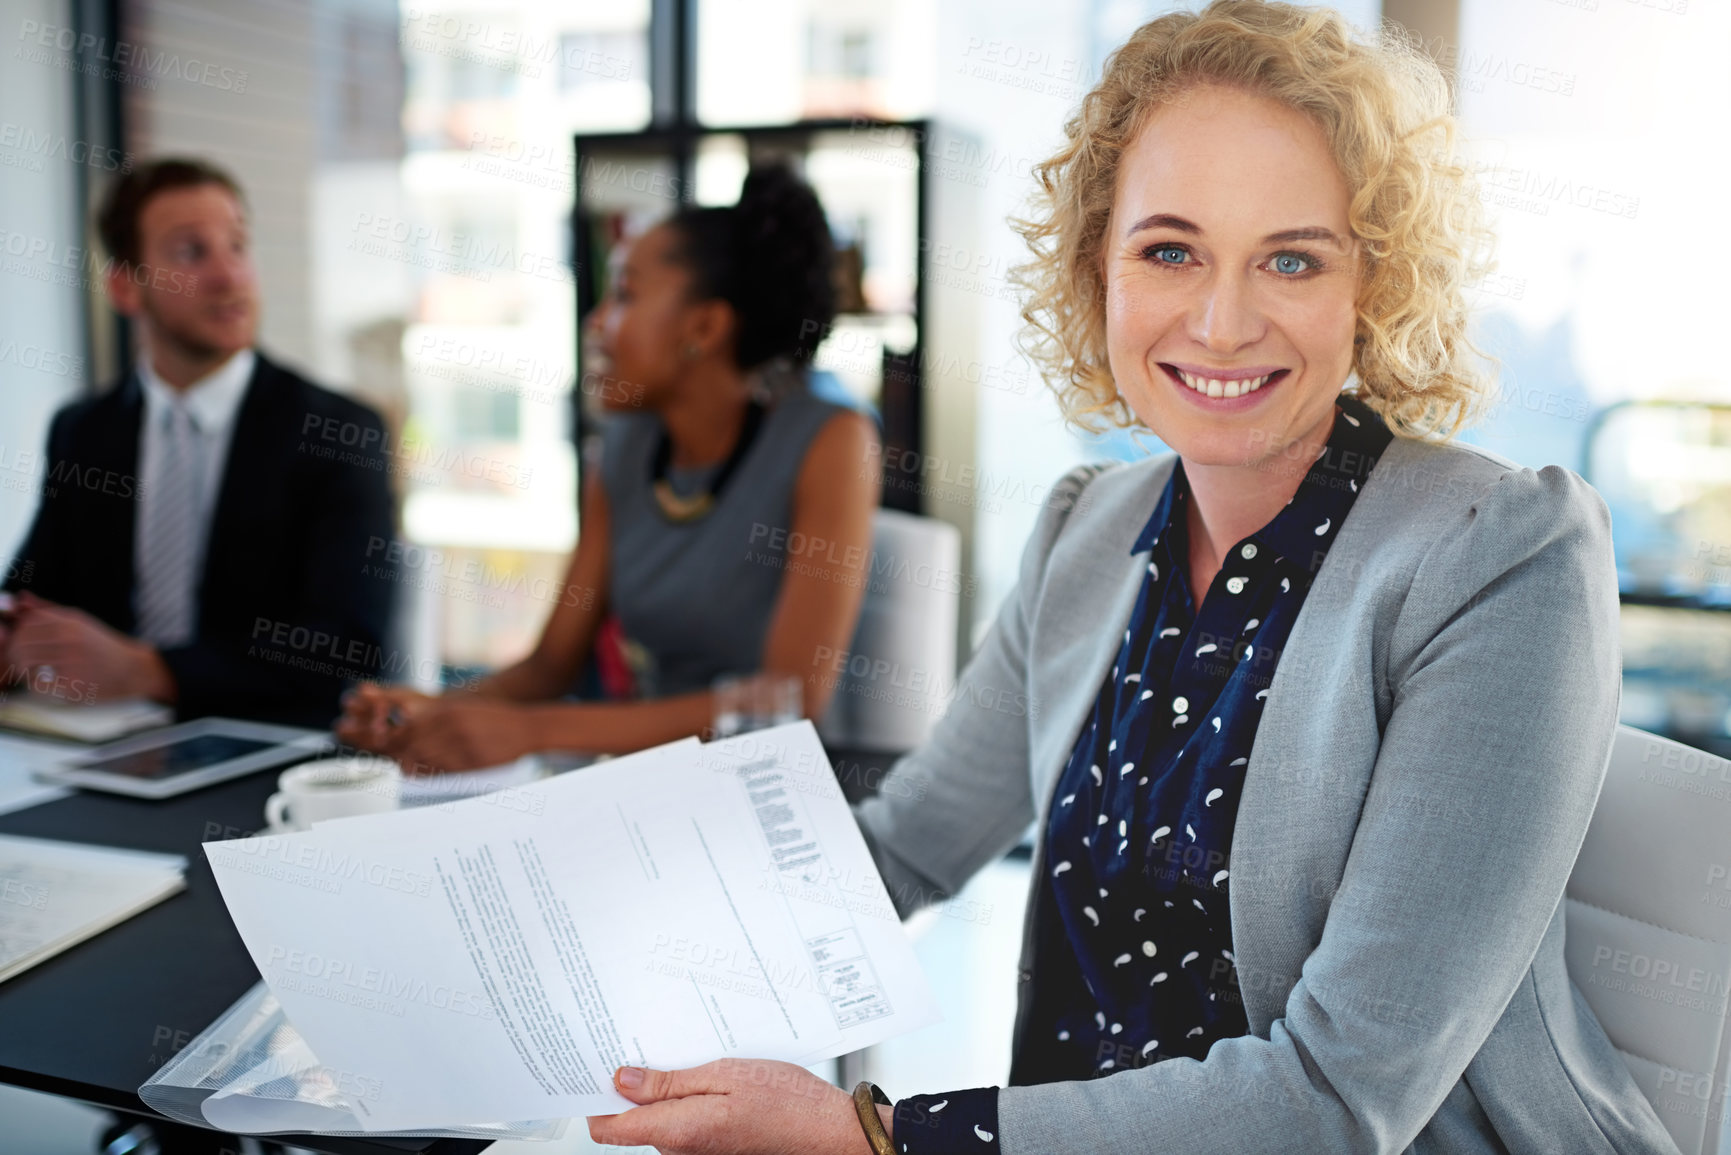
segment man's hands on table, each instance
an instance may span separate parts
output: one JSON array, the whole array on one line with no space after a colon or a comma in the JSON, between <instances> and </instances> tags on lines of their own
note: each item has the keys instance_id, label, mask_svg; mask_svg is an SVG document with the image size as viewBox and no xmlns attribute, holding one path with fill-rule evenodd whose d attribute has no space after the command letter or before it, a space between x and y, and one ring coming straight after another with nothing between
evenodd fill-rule
<instances>
[{"instance_id":1,"label":"man's hands on table","mask_svg":"<svg viewBox=\"0 0 1731 1155\"><path fill-rule=\"evenodd\" d=\"M79 703L140 697L166 703L175 702L176 686L172 674L154 647L109 627L86 612L50 602L27 591L18 594L8 621L0 625L0 639L9 681L17 679L42 696Z\"/></svg>"}]
</instances>

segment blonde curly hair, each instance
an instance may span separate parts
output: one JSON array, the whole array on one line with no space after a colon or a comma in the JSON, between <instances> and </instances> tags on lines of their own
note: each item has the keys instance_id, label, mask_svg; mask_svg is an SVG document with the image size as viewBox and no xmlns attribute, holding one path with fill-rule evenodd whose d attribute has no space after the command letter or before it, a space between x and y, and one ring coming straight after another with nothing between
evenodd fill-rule
<instances>
[{"instance_id":1,"label":"blonde curly hair","mask_svg":"<svg viewBox=\"0 0 1731 1155\"><path fill-rule=\"evenodd\" d=\"M1358 38L1339 12L1260 0L1215 0L1198 13L1169 13L1141 27L1107 61L1102 78L1066 125L1066 144L1033 170L1038 182L1028 218L1010 221L1034 255L1014 273L1026 296L1022 348L1044 373L1069 421L1087 429L1135 425L1136 419L1116 389L1108 364L1100 260L1121 157L1153 112L1201 83L1221 84L1253 92L1306 114L1321 128L1352 194L1348 220L1360 244L1361 275L1352 363L1358 395L1403 436L1447 439L1481 416L1494 388L1487 357L1469 341L1466 290L1489 270L1493 239L1481 206L1474 172L1460 159L1447 79L1411 37L1389 24L1375 44Z\"/></svg>"}]
</instances>

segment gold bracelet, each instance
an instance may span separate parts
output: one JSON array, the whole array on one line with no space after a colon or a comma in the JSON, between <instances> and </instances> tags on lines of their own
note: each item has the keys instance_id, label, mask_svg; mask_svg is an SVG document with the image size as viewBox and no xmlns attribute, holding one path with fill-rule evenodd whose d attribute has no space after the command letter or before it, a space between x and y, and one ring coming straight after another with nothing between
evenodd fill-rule
<instances>
[{"instance_id":1,"label":"gold bracelet","mask_svg":"<svg viewBox=\"0 0 1731 1155\"><path fill-rule=\"evenodd\" d=\"M868 1081L862 1081L854 1088L853 1097L857 1115L874 1155L896 1155L891 1138L886 1132L877 1108L878 1104L891 1105L891 1101L877 1085Z\"/></svg>"}]
</instances>

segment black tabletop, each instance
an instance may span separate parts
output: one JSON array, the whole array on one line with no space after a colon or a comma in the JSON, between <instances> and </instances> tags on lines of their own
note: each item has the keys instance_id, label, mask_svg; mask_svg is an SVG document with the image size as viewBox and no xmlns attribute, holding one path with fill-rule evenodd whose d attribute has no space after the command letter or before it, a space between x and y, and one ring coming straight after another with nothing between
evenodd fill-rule
<instances>
[{"instance_id":1,"label":"black tabletop","mask_svg":"<svg viewBox=\"0 0 1731 1155\"><path fill-rule=\"evenodd\" d=\"M0 1081L156 1118L137 1096L137 1088L260 979L229 917L201 848L203 842L248 836L262 825L263 809L281 766L170 799L154 802L83 790L63 799L0 816L0 832L186 855L190 862L186 890L0 985ZM489 1145L481 1140L381 1139L285 1136L278 1141L337 1155L384 1155L388 1152L425 1152L431 1155L472 1155ZM857 751L833 751L837 772L850 799L873 791L894 755Z\"/></svg>"}]
</instances>

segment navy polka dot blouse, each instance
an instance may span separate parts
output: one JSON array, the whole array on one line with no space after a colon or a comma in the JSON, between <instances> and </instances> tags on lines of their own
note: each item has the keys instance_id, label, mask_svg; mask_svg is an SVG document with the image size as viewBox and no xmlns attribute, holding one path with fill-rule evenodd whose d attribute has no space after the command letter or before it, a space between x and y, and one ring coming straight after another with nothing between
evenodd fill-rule
<instances>
[{"instance_id":1,"label":"navy polka dot blouse","mask_svg":"<svg viewBox=\"0 0 1731 1155\"><path fill-rule=\"evenodd\" d=\"M1274 670L1313 579L1361 487L1392 435L1377 415L1357 399L1342 395L1331 437L1290 502L1269 524L1230 548L1198 611L1187 581L1187 483L1181 462L1131 552L1148 557L1146 573L1119 650L1053 794L1046 821L1041 903L1053 915L1035 949L1038 996L1025 1039L1033 1054L1016 1057L1020 1082L1094 1078L1174 1057L1204 1058L1213 1042L1248 1030L1236 983L1228 902L1232 834L1244 773ZM904 1098L896 1105L895 1146L911 1154L998 1151L996 1087Z\"/></svg>"}]
</instances>

